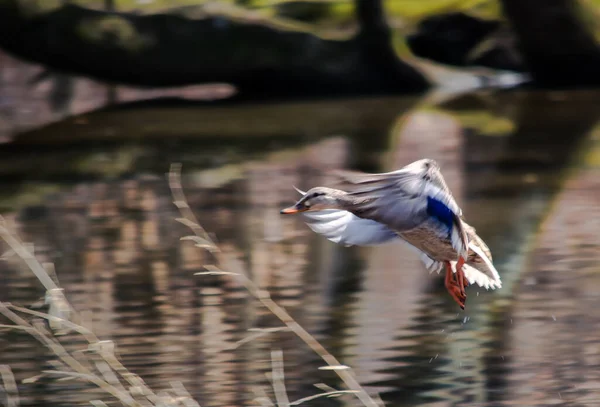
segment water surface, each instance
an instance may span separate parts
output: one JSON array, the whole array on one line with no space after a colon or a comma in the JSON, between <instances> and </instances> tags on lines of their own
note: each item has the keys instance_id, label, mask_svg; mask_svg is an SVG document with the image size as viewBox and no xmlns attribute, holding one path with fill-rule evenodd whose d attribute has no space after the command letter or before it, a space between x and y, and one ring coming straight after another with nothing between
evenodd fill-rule
<instances>
[{"instance_id":1,"label":"water surface","mask_svg":"<svg viewBox=\"0 0 600 407\"><path fill-rule=\"evenodd\" d=\"M271 349L283 349L288 393L291 401L316 393L315 382L342 387L334 372L317 369L324 363L289 332L277 332L239 345L255 327L277 327L281 324L247 295L246 291L228 276L194 276L211 258L181 237L190 232L178 223L165 176L171 162L182 162L187 199L204 227L216 235L221 249L345 364L352 366L360 383L391 406L502 406L597 405L599 400L600 344L595 327L600 319L599 236L600 148L594 92L468 94L435 105L424 100L394 98L211 108L193 107L132 109L97 112L35 130L2 147L0 171L4 215L15 220L24 240L34 242L37 256L53 263L66 294L78 311L89 311L93 329L103 339L114 339L125 365L157 390L180 380L202 406L254 405L258 387L272 394L265 373L271 370ZM328 184L328 171L337 167L386 172L423 157L437 159L467 218L490 247L505 285L495 293L470 286L466 311L459 310L444 290L442 276L428 275L412 252L399 244L372 248L340 247L314 234L297 218L280 216L278 210L296 199L292 184L302 188ZM19 381L52 367L52 356L26 334L1 330L0 363L10 365ZM22 405L86 406L91 398L109 399L90 386L41 378L38 382L19 385ZM29 307L45 295L37 280L13 261L0 262L0 299ZM311 400L312 405L354 404L353 397Z\"/></svg>"}]
</instances>

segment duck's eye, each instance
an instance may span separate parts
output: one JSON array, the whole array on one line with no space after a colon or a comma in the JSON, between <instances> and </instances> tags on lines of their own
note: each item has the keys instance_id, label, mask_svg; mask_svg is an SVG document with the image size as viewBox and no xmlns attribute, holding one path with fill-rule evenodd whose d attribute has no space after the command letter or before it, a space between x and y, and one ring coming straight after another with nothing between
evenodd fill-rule
<instances>
[{"instance_id":1,"label":"duck's eye","mask_svg":"<svg viewBox=\"0 0 600 407\"><path fill-rule=\"evenodd\" d=\"M304 203L305 206L308 207L311 205L309 200L306 200Z\"/></svg>"}]
</instances>

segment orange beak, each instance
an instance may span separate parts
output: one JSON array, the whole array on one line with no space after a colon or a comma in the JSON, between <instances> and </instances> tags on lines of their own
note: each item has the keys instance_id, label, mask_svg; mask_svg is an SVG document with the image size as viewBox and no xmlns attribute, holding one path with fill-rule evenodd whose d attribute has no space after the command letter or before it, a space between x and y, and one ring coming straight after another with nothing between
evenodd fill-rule
<instances>
[{"instance_id":1,"label":"orange beak","mask_svg":"<svg viewBox=\"0 0 600 407\"><path fill-rule=\"evenodd\" d=\"M297 204L296 205L283 209L279 212L282 214L294 214L306 211L309 209L303 205Z\"/></svg>"}]
</instances>

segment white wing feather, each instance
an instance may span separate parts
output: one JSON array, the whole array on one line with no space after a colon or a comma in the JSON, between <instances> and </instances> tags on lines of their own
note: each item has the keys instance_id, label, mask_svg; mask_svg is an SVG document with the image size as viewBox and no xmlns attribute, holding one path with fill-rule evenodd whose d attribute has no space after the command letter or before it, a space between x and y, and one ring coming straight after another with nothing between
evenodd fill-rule
<instances>
[{"instance_id":1,"label":"white wing feather","mask_svg":"<svg viewBox=\"0 0 600 407\"><path fill-rule=\"evenodd\" d=\"M362 219L347 211L343 210L325 210L316 212L307 212L303 213L307 225L315 232L324 236L333 242L347 246L357 245L362 246L367 246L383 244L395 240L400 240L397 234L380 223L366 219Z\"/></svg>"},{"instance_id":2,"label":"white wing feather","mask_svg":"<svg viewBox=\"0 0 600 407\"><path fill-rule=\"evenodd\" d=\"M371 220L360 218L350 212L343 210L330 209L316 212L303 212L302 214L307 225L316 233L324 236L330 241L347 246L357 245L362 246L367 246L378 245L390 242L394 240L400 240L397 234L382 224ZM294 186L294 189L303 196L306 192L299 189Z\"/></svg>"}]
</instances>

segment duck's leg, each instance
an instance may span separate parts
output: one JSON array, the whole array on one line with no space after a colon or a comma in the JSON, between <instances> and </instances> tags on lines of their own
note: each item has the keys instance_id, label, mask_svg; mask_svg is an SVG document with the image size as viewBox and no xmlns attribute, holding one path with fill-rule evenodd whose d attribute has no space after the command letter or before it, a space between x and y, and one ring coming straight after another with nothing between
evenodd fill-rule
<instances>
[{"instance_id":1,"label":"duck's leg","mask_svg":"<svg viewBox=\"0 0 600 407\"><path fill-rule=\"evenodd\" d=\"M463 266L465 262L462 256L460 256L457 262L456 267L456 271L455 275L458 286L461 290L461 292L465 297L466 299L466 295L465 288L469 285L468 281L464 275Z\"/></svg>"},{"instance_id":2,"label":"duck's leg","mask_svg":"<svg viewBox=\"0 0 600 407\"><path fill-rule=\"evenodd\" d=\"M464 292L464 287L460 287L453 275L453 274L450 262L444 262L446 267L445 286L450 295L458 304L464 310L465 304L466 296Z\"/></svg>"}]
</instances>

